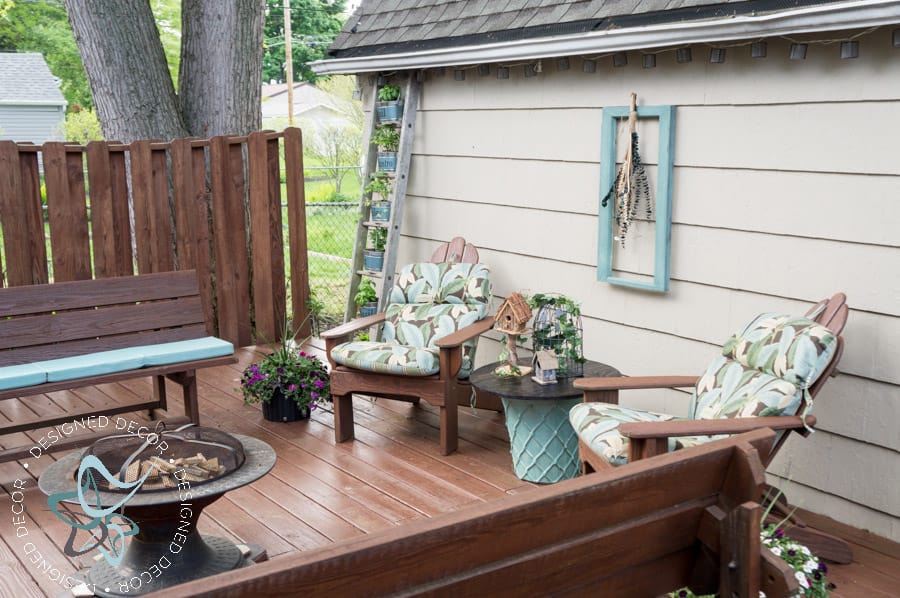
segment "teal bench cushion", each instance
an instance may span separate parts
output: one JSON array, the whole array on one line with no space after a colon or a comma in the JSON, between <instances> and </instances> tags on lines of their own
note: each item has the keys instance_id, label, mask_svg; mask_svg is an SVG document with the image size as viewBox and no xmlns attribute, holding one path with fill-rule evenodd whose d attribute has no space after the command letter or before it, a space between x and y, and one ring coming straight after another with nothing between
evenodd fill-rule
<instances>
[{"instance_id":1,"label":"teal bench cushion","mask_svg":"<svg viewBox=\"0 0 900 598\"><path fill-rule=\"evenodd\" d=\"M102 375L148 367L164 365L231 355L235 349L231 343L215 337L203 337L203 338L150 345L146 345L38 362L17 366L9 366L0 370L10 370L5 379L0 371L0 384L9 384L0 389L16 388L49 382L55 382ZM24 377L35 372L39 373L43 379ZM17 380L31 383L13 383Z\"/></svg>"},{"instance_id":2,"label":"teal bench cushion","mask_svg":"<svg viewBox=\"0 0 900 598\"><path fill-rule=\"evenodd\" d=\"M0 367L0 390L31 386L46 383L46 373L42 368L36 367L32 364L23 364L19 365Z\"/></svg>"},{"instance_id":3,"label":"teal bench cushion","mask_svg":"<svg viewBox=\"0 0 900 598\"><path fill-rule=\"evenodd\" d=\"M233 354L234 350L232 343L215 337L203 337L203 338L137 347L142 351L144 359L144 367L153 366L225 356Z\"/></svg>"},{"instance_id":4,"label":"teal bench cushion","mask_svg":"<svg viewBox=\"0 0 900 598\"><path fill-rule=\"evenodd\" d=\"M135 348L120 349L38 362L31 364L42 369L46 372L48 382L56 382L100 375L140 368L144 365L141 353Z\"/></svg>"}]
</instances>

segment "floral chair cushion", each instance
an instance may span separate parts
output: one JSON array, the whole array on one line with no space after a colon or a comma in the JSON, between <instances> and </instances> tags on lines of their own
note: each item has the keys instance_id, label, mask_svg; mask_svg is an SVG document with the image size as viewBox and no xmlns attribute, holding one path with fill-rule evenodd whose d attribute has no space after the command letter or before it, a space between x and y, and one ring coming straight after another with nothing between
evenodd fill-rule
<instances>
[{"instance_id":1,"label":"floral chair cushion","mask_svg":"<svg viewBox=\"0 0 900 598\"><path fill-rule=\"evenodd\" d=\"M359 341L344 343L336 346L332 352L332 357L336 363L359 369L381 373L395 374L409 376L429 376L439 372L439 350L435 348L413 347L392 343L378 342Z\"/></svg>"},{"instance_id":2,"label":"floral chair cushion","mask_svg":"<svg viewBox=\"0 0 900 598\"><path fill-rule=\"evenodd\" d=\"M821 374L831 361L837 348L837 337L824 326L806 318L768 313L759 316L725 343L722 350L722 357L712 362L696 386L691 402L690 417L697 419L733 417L795 415L804 396L808 398L808 388Z\"/></svg>"},{"instance_id":3,"label":"floral chair cushion","mask_svg":"<svg viewBox=\"0 0 900 598\"><path fill-rule=\"evenodd\" d=\"M439 372L437 340L485 317L492 297L488 269L484 264L434 263L414 263L402 268L391 291L380 336L377 341L343 343L332 349L332 358L339 364L370 371L415 376L428 376ZM474 340L463 344L463 362L458 377L465 378L470 374L474 363L476 344Z\"/></svg>"},{"instance_id":4,"label":"floral chair cushion","mask_svg":"<svg viewBox=\"0 0 900 598\"><path fill-rule=\"evenodd\" d=\"M830 362L837 348L837 337L823 326L809 319L777 314L762 314L726 342L721 355L714 359L698 382L692 394L689 419L712 419L742 417L792 415L796 414L803 399L807 397L807 411L811 406L807 391ZM581 440L593 450L615 466L627 462L628 440L618 432L618 426L623 422L665 421L683 418L604 403L583 403L570 410L570 422ZM669 451L701 444L722 436L694 436L669 439Z\"/></svg>"}]
</instances>

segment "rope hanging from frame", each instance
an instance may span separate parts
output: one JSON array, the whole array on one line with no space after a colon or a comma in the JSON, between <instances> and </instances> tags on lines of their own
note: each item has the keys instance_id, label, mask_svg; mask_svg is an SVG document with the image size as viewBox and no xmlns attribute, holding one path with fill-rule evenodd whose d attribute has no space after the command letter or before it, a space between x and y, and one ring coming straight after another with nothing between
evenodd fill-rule
<instances>
[{"instance_id":1,"label":"rope hanging from frame","mask_svg":"<svg viewBox=\"0 0 900 598\"><path fill-rule=\"evenodd\" d=\"M614 202L615 218L617 229L616 238L624 249L626 236L632 220L637 216L638 204L643 200L646 207L646 216L648 220L652 218L652 201L646 172L639 153L639 139L636 130L637 113L636 108L636 94L631 92L630 108L628 122L628 128L630 135L630 142L627 148L624 162L617 173L612 186L604 197L601 203L601 207L607 207L611 198Z\"/></svg>"}]
</instances>

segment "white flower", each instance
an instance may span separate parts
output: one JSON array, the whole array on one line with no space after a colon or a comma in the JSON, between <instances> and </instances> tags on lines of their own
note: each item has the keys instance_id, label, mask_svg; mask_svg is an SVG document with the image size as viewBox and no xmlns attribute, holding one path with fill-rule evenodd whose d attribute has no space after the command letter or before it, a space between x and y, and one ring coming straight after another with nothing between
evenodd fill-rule
<instances>
[{"instance_id":1,"label":"white flower","mask_svg":"<svg viewBox=\"0 0 900 598\"><path fill-rule=\"evenodd\" d=\"M781 548L777 546L775 546L771 548L771 552L777 556L781 556Z\"/></svg>"},{"instance_id":2,"label":"white flower","mask_svg":"<svg viewBox=\"0 0 900 598\"><path fill-rule=\"evenodd\" d=\"M795 577L798 581L801 587L805 588L809 588L809 583L806 576L802 571L795 572Z\"/></svg>"},{"instance_id":3,"label":"white flower","mask_svg":"<svg viewBox=\"0 0 900 598\"><path fill-rule=\"evenodd\" d=\"M812 573L818 569L818 564L815 560L811 559L805 562L802 567L804 571L808 574Z\"/></svg>"}]
</instances>

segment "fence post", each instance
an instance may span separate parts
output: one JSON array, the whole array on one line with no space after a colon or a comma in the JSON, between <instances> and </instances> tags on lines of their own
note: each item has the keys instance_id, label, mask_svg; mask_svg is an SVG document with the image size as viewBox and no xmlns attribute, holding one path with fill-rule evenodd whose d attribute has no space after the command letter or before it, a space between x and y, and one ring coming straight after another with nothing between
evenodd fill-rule
<instances>
[{"instance_id":1,"label":"fence post","mask_svg":"<svg viewBox=\"0 0 900 598\"><path fill-rule=\"evenodd\" d=\"M302 134L300 128L290 127L284 130L286 185L288 211L292 301L294 331L300 339L311 335L311 324L309 317L308 301L310 297L304 185L302 143Z\"/></svg>"}]
</instances>

